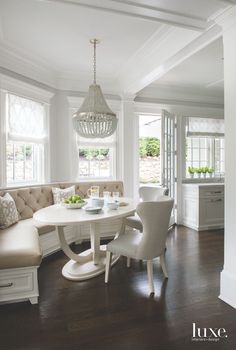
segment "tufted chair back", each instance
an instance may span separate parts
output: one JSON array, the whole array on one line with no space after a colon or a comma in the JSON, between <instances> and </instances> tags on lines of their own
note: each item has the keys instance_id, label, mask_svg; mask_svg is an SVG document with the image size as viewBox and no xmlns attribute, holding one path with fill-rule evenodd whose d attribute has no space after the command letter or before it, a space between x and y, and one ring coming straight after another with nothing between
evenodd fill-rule
<instances>
[{"instance_id":1,"label":"tufted chair back","mask_svg":"<svg viewBox=\"0 0 236 350\"><path fill-rule=\"evenodd\" d=\"M123 190L123 183L120 181L107 181L105 182L90 182L68 183L55 183L39 186L33 186L18 188L4 189L0 189L0 196L2 196L8 192L13 198L16 204L20 220L28 219L31 218L36 211L42 208L52 205L53 203L52 187L58 187L63 189L71 186L75 185L75 192L83 198L87 196L87 191L92 185L96 185L100 186L100 194L102 197L103 191L109 191L111 192L116 191L120 193L120 197L124 195Z\"/></svg>"}]
</instances>

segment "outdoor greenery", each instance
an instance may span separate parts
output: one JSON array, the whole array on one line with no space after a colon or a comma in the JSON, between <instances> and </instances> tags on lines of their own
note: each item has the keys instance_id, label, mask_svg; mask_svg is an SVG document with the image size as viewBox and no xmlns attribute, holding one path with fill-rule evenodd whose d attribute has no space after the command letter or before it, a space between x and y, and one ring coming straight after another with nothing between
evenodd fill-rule
<instances>
[{"instance_id":1,"label":"outdoor greenery","mask_svg":"<svg viewBox=\"0 0 236 350\"><path fill-rule=\"evenodd\" d=\"M188 170L189 174L193 174L194 175L195 173L199 174L203 173L204 174L208 173L211 174L214 172L214 168L208 167L196 168L192 167L188 167Z\"/></svg>"},{"instance_id":2,"label":"outdoor greenery","mask_svg":"<svg viewBox=\"0 0 236 350\"><path fill-rule=\"evenodd\" d=\"M160 141L158 138L150 137L143 137L139 139L139 153L141 158L150 157L158 157L160 154Z\"/></svg>"},{"instance_id":3,"label":"outdoor greenery","mask_svg":"<svg viewBox=\"0 0 236 350\"><path fill-rule=\"evenodd\" d=\"M88 148L84 148L79 150L79 156L87 159L91 159L95 158L100 159L98 158L102 159L108 156L109 152L109 149L101 149L95 148L97 149Z\"/></svg>"}]
</instances>

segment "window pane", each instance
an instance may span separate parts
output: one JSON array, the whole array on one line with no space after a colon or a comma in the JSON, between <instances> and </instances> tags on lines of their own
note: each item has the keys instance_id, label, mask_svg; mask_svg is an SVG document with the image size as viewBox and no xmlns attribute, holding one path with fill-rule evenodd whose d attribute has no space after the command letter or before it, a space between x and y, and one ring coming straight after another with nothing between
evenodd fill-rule
<instances>
[{"instance_id":1,"label":"window pane","mask_svg":"<svg viewBox=\"0 0 236 350\"><path fill-rule=\"evenodd\" d=\"M34 178L34 149L32 145L32 144L30 145L25 145L25 180L33 180Z\"/></svg>"},{"instance_id":2,"label":"window pane","mask_svg":"<svg viewBox=\"0 0 236 350\"><path fill-rule=\"evenodd\" d=\"M14 172L15 174L14 179L17 183L18 182L24 181L24 148L25 150L24 144L19 143L15 143L14 146Z\"/></svg>"},{"instance_id":3,"label":"window pane","mask_svg":"<svg viewBox=\"0 0 236 350\"><path fill-rule=\"evenodd\" d=\"M200 152L200 160L203 161L207 161L207 150L205 149L201 149Z\"/></svg>"},{"instance_id":4,"label":"window pane","mask_svg":"<svg viewBox=\"0 0 236 350\"><path fill-rule=\"evenodd\" d=\"M104 178L108 178L112 176L112 150L108 148L79 148L79 177L85 177Z\"/></svg>"},{"instance_id":5,"label":"window pane","mask_svg":"<svg viewBox=\"0 0 236 350\"><path fill-rule=\"evenodd\" d=\"M206 145L207 141L206 138L200 138L200 148L205 148L208 146Z\"/></svg>"},{"instance_id":6,"label":"window pane","mask_svg":"<svg viewBox=\"0 0 236 350\"><path fill-rule=\"evenodd\" d=\"M199 161L199 149L193 149L192 154L193 152L193 161Z\"/></svg>"},{"instance_id":7,"label":"window pane","mask_svg":"<svg viewBox=\"0 0 236 350\"><path fill-rule=\"evenodd\" d=\"M195 168L202 168L204 167L213 168L216 175L224 173L224 139L220 138L203 137L199 138L195 137L188 137L186 144L189 146L186 151L186 172L187 176L190 176L188 171L188 167L191 166Z\"/></svg>"},{"instance_id":8,"label":"window pane","mask_svg":"<svg viewBox=\"0 0 236 350\"><path fill-rule=\"evenodd\" d=\"M37 169L39 172L40 159L42 158L43 146L39 144L28 144L20 142L7 142L7 183L34 182L38 180Z\"/></svg>"},{"instance_id":9,"label":"window pane","mask_svg":"<svg viewBox=\"0 0 236 350\"><path fill-rule=\"evenodd\" d=\"M192 138L192 147L200 148L199 147L199 139L197 138Z\"/></svg>"},{"instance_id":10,"label":"window pane","mask_svg":"<svg viewBox=\"0 0 236 350\"><path fill-rule=\"evenodd\" d=\"M13 143L7 143L6 148L6 153L7 171L7 178L8 182L12 182L14 178L13 170L14 166L14 152Z\"/></svg>"}]
</instances>

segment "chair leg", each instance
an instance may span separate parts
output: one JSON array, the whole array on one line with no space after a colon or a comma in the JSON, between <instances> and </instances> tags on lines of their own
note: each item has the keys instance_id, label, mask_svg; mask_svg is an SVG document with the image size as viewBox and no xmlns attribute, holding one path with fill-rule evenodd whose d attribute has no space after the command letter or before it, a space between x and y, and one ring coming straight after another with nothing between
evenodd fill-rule
<instances>
[{"instance_id":1,"label":"chair leg","mask_svg":"<svg viewBox=\"0 0 236 350\"><path fill-rule=\"evenodd\" d=\"M147 263L147 268L148 280L150 291L150 293L155 293L154 289L153 274L153 262L152 260L148 260Z\"/></svg>"},{"instance_id":2,"label":"chair leg","mask_svg":"<svg viewBox=\"0 0 236 350\"><path fill-rule=\"evenodd\" d=\"M109 279L109 275L111 264L112 253L109 251L107 251L106 254L106 260L105 275L105 283L108 283Z\"/></svg>"},{"instance_id":3,"label":"chair leg","mask_svg":"<svg viewBox=\"0 0 236 350\"><path fill-rule=\"evenodd\" d=\"M127 257L127 267L129 268L131 265L131 258Z\"/></svg>"},{"instance_id":4,"label":"chair leg","mask_svg":"<svg viewBox=\"0 0 236 350\"><path fill-rule=\"evenodd\" d=\"M160 263L164 274L165 278L168 278L168 275L165 262L165 256L164 254L160 256Z\"/></svg>"}]
</instances>

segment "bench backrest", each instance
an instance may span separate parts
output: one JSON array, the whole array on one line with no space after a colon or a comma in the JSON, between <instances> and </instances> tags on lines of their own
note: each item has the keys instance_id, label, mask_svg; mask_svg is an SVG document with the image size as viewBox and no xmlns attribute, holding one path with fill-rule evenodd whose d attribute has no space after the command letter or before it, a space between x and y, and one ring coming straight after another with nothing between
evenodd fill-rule
<instances>
[{"instance_id":1,"label":"bench backrest","mask_svg":"<svg viewBox=\"0 0 236 350\"><path fill-rule=\"evenodd\" d=\"M45 185L13 188L0 189L0 196L2 196L7 192L12 196L15 201L16 205L19 215L20 220L31 218L36 211L40 209L48 206L53 204L52 187L59 187L63 189L71 186L75 184L75 192L83 198L87 197L87 190L93 185L98 185L100 188L100 195L102 197L103 191L107 191L111 192L115 191L120 193L120 197L124 195L123 188L123 181L105 181L103 182L96 181L90 182L66 183L68 182L60 183L54 183Z\"/></svg>"}]
</instances>

